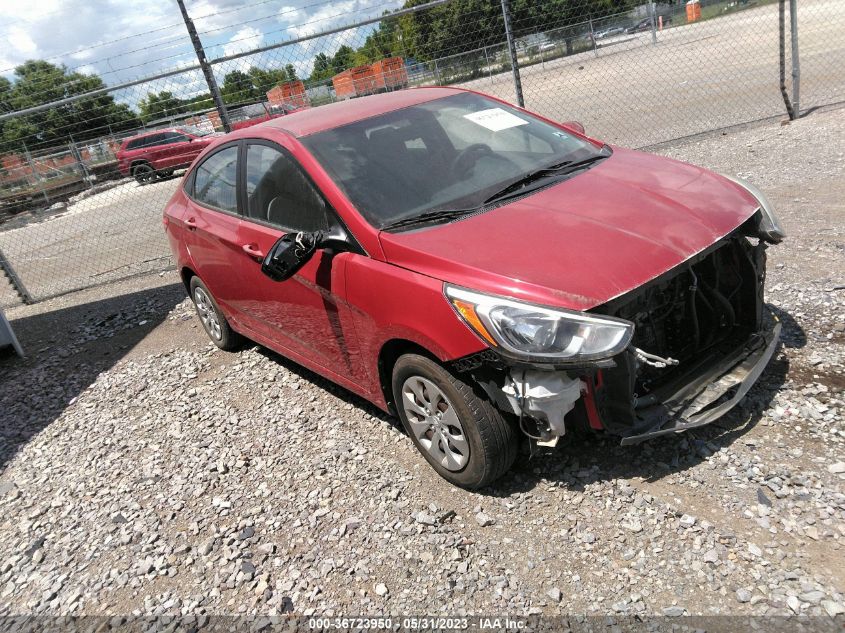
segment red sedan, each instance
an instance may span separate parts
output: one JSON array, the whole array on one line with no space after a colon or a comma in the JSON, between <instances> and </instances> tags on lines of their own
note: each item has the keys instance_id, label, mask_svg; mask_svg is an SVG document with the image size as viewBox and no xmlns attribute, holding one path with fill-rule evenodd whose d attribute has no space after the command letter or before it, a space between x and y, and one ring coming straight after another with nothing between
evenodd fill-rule
<instances>
[{"instance_id":1,"label":"red sedan","mask_svg":"<svg viewBox=\"0 0 845 633\"><path fill-rule=\"evenodd\" d=\"M559 124L481 94L449 88L425 88L388 93L302 111L218 139L197 159L165 210L164 222L178 267L208 335L222 349L235 349L243 336L275 350L400 417L413 443L436 471L453 484L474 489L490 483L511 467L521 442L553 443L577 425L619 436L625 444L708 424L736 404L760 375L776 348L780 328L762 303L766 247L785 236L766 199L754 186L683 163L604 144L585 136L578 125Z\"/></svg>"}]
</instances>

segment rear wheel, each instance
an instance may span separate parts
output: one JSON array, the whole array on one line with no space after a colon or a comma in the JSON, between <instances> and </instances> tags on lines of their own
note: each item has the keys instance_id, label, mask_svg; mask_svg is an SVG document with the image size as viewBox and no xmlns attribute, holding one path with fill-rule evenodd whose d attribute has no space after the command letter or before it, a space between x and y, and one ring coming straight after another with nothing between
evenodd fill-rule
<instances>
[{"instance_id":1,"label":"rear wheel","mask_svg":"<svg viewBox=\"0 0 845 633\"><path fill-rule=\"evenodd\" d=\"M416 354L408 354L399 358L393 370L392 388L400 419L414 444L429 463L444 479L458 486L473 489L488 485L509 470L515 459L518 448L518 436L515 429L487 399L476 394L470 386L430 359Z\"/></svg>"},{"instance_id":2,"label":"rear wheel","mask_svg":"<svg viewBox=\"0 0 845 633\"><path fill-rule=\"evenodd\" d=\"M156 173L152 166L147 163L139 163L132 168L132 175L139 184L144 184L154 180Z\"/></svg>"},{"instance_id":3,"label":"rear wheel","mask_svg":"<svg viewBox=\"0 0 845 633\"><path fill-rule=\"evenodd\" d=\"M213 343L223 350L230 351L238 349L243 342L243 337L232 329L223 315L205 284L196 276L191 279L190 287L191 296L204 329Z\"/></svg>"}]
</instances>

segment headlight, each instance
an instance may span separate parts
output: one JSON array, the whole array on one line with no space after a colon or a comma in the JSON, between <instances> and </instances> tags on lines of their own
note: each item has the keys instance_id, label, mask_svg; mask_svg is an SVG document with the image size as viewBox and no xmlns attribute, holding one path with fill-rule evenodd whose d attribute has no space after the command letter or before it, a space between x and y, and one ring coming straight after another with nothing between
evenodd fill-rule
<instances>
[{"instance_id":1,"label":"headlight","mask_svg":"<svg viewBox=\"0 0 845 633\"><path fill-rule=\"evenodd\" d=\"M630 342L633 332L633 324L623 320L596 316L590 314L529 304L446 285L445 294L459 315L471 329L492 346L500 349L503 353L529 360L591 361L610 357L624 350Z\"/></svg>"},{"instance_id":2,"label":"headlight","mask_svg":"<svg viewBox=\"0 0 845 633\"><path fill-rule=\"evenodd\" d=\"M760 216L757 228L761 239L773 244L778 244L786 237L786 233L778 219L771 204L760 190L755 186L741 179L729 175L723 174L723 176L743 188L756 198L760 206Z\"/></svg>"}]
</instances>

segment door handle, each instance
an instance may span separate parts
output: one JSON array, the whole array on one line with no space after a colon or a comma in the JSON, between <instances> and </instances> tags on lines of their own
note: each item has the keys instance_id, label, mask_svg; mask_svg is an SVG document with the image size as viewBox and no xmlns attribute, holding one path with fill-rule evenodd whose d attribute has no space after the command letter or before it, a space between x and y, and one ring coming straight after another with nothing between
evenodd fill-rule
<instances>
[{"instance_id":1,"label":"door handle","mask_svg":"<svg viewBox=\"0 0 845 633\"><path fill-rule=\"evenodd\" d=\"M189 228L187 229L194 231L197 227L197 223L195 218L194 217L190 217L185 221L185 225Z\"/></svg>"},{"instance_id":2,"label":"door handle","mask_svg":"<svg viewBox=\"0 0 845 633\"><path fill-rule=\"evenodd\" d=\"M263 252L262 253L255 243L250 243L242 246L242 250L249 256L258 260L263 260L265 256Z\"/></svg>"}]
</instances>

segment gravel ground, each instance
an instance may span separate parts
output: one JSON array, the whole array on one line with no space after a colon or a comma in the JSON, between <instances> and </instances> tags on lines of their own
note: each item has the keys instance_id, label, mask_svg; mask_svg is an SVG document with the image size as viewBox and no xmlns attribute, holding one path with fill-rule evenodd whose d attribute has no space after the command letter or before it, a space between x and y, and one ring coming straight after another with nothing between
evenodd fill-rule
<instances>
[{"instance_id":1,"label":"gravel ground","mask_svg":"<svg viewBox=\"0 0 845 633\"><path fill-rule=\"evenodd\" d=\"M452 487L436 476L393 420L341 389L258 346L230 355L209 345L174 273L133 280L9 312L30 359L0 363L0 614L436 614L753 615L812 615L845 618L845 392L845 234L845 109L821 112L786 126L775 123L694 139L655 151L751 179L770 194L791 236L771 251L767 299L784 322L783 347L739 409L702 430L626 448L600 437L568 437L562 446L524 461L493 487L473 494Z\"/></svg>"}]
</instances>

